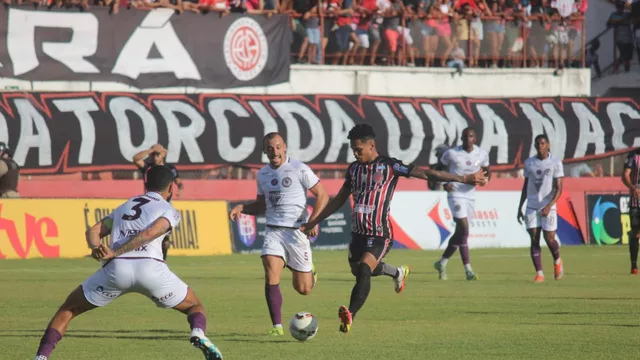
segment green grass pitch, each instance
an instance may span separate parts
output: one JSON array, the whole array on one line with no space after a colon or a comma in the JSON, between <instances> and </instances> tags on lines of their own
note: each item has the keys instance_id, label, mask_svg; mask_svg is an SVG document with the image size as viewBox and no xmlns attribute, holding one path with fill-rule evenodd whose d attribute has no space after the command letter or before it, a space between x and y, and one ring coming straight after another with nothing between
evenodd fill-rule
<instances>
[{"instance_id":1,"label":"green grass pitch","mask_svg":"<svg viewBox=\"0 0 640 360\"><path fill-rule=\"evenodd\" d=\"M369 298L348 334L339 333L337 311L340 305L347 305L354 280L348 269L346 251L314 252L314 258L319 274L319 282L311 294L305 297L293 292L290 273L286 269L281 285L284 297L283 320L286 326L290 317L298 311L309 311L319 319L319 333L310 341L301 343L293 339L285 329L285 337L273 338L266 336L270 322L265 302L262 269L258 254L207 257L169 257L169 267L194 289L207 309L209 337L221 350L226 360L267 359L578 359L636 359L640 341L640 277L629 275L628 251L626 246L596 247L562 247L566 276L558 282L553 279L552 259L547 249L543 248L546 283L531 284L534 273L528 249L471 249L471 261L480 280L467 282L457 253L448 264L449 281L439 281L432 265L441 252L393 250L385 260L393 265L410 264L412 271L403 294L396 294L389 277L374 277ZM67 333L52 355L52 360L109 359L127 360L150 359L185 360L202 358L202 354L188 343L189 329L185 316L173 310L158 309L149 299L137 294L127 294L106 307L86 313L72 321ZM33 360L43 329L67 294L98 268L98 262L88 259L0 261L0 359Z\"/></svg>"}]
</instances>

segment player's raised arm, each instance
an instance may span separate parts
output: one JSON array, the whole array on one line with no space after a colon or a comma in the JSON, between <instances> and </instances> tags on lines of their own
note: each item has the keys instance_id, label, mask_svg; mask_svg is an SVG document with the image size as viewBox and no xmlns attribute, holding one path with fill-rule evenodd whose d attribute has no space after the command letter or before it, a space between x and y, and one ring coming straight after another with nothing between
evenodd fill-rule
<instances>
[{"instance_id":1,"label":"player's raised arm","mask_svg":"<svg viewBox=\"0 0 640 360\"><path fill-rule=\"evenodd\" d=\"M333 213L342 207L348 198L351 193L350 187L346 181L336 196L330 200L321 212L312 220L305 224L301 225L301 231L307 233L311 229L316 228L314 227Z\"/></svg>"}]
</instances>

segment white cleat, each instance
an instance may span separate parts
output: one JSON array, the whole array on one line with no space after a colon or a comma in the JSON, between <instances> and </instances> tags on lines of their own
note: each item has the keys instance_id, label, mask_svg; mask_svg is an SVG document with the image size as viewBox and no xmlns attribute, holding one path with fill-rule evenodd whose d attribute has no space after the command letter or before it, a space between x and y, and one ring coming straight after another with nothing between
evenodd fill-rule
<instances>
[{"instance_id":1,"label":"white cleat","mask_svg":"<svg viewBox=\"0 0 640 360\"><path fill-rule=\"evenodd\" d=\"M42 355L37 355L34 360L48 360L48 358L46 356Z\"/></svg>"},{"instance_id":2,"label":"white cleat","mask_svg":"<svg viewBox=\"0 0 640 360\"><path fill-rule=\"evenodd\" d=\"M405 286L405 283L407 278L410 273L410 268L408 265L404 265L397 268L399 272L399 275L397 279L393 279L396 293L398 293L402 292Z\"/></svg>"}]
</instances>

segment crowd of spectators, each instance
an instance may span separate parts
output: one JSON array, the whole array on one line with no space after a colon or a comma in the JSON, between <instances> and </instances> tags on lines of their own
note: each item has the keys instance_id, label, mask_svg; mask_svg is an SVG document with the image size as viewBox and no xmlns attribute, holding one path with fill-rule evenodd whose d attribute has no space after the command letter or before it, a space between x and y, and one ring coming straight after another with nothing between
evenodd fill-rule
<instances>
[{"instance_id":1,"label":"crowd of spectators","mask_svg":"<svg viewBox=\"0 0 640 360\"><path fill-rule=\"evenodd\" d=\"M268 17L278 13L290 15L295 40L291 50L294 63L358 65L395 65L437 67L514 67L581 67L583 63L582 49L584 29L584 15L588 6L588 0L187 0L4 0L5 4L32 4L36 7L49 8L59 7L85 10L92 6L107 6L115 14L124 9L138 9L171 8L178 12L213 13L220 17L233 13L263 14Z\"/></svg>"}]
</instances>

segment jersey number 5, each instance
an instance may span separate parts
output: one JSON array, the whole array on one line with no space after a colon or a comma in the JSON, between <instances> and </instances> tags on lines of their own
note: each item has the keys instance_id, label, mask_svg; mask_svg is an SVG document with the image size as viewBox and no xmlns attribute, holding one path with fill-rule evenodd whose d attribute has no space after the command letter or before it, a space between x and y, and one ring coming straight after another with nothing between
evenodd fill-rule
<instances>
[{"instance_id":1,"label":"jersey number 5","mask_svg":"<svg viewBox=\"0 0 640 360\"><path fill-rule=\"evenodd\" d=\"M150 202L150 200L140 197L132 200L134 202L139 203L131 208L131 209L135 211L136 212L132 215L125 214L122 217L123 220L131 221L135 220L139 218L142 212L142 211L141 207Z\"/></svg>"}]
</instances>

